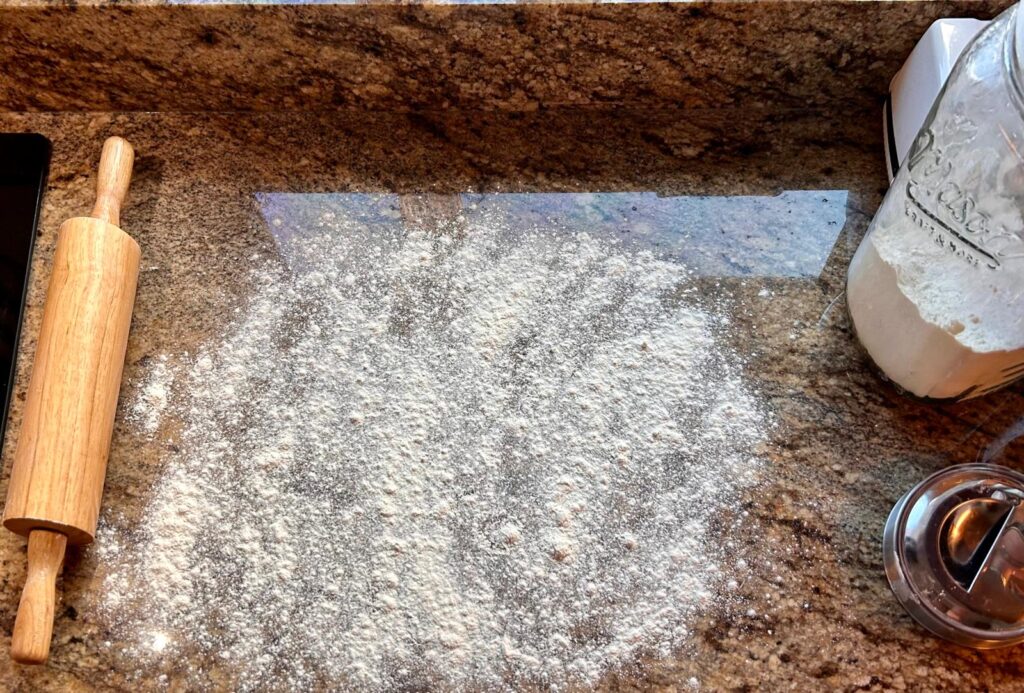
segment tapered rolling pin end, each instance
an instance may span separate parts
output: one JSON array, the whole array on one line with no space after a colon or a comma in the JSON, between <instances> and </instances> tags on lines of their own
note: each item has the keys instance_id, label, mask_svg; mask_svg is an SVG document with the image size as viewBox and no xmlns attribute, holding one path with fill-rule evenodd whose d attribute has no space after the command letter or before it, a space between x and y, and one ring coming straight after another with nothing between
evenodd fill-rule
<instances>
[{"instance_id":1,"label":"tapered rolling pin end","mask_svg":"<svg viewBox=\"0 0 1024 693\"><path fill-rule=\"evenodd\" d=\"M134 152L130 144L121 137L114 136L107 139L102 147L97 184L97 198L91 216L119 227L120 210L126 197L131 177L134 158Z\"/></svg>"},{"instance_id":2,"label":"tapered rolling pin end","mask_svg":"<svg viewBox=\"0 0 1024 693\"><path fill-rule=\"evenodd\" d=\"M27 577L14 626L11 647L12 658L21 664L41 664L47 660L51 641L55 608L56 580L63 562L67 541L66 536L59 532L43 529L30 531L28 545L28 564Z\"/></svg>"}]
</instances>

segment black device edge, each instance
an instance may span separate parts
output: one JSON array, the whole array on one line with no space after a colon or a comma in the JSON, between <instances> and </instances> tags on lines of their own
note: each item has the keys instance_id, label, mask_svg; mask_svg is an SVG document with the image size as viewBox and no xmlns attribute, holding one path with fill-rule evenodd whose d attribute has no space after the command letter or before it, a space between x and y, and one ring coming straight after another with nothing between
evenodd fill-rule
<instances>
[{"instance_id":1,"label":"black device edge","mask_svg":"<svg viewBox=\"0 0 1024 693\"><path fill-rule=\"evenodd\" d=\"M25 270L22 278L21 295L17 300L18 318L13 338L10 368L7 374L7 386L2 395L2 409L0 409L0 452L6 451L8 421L11 402L13 398L18 359L19 346L21 338L35 246L35 241L38 231L43 197L46 187L52 151L52 144L48 138L38 133L4 133L0 136L15 136L29 142L33 142L36 149L32 154L38 157L41 164L38 169L38 177L35 181L36 191L27 253L25 259Z\"/></svg>"}]
</instances>

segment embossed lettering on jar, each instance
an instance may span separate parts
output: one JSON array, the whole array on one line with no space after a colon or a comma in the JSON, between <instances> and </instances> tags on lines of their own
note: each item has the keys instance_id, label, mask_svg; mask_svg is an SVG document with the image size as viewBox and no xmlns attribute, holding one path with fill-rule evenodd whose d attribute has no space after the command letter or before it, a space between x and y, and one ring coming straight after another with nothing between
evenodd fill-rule
<instances>
[{"instance_id":1,"label":"embossed lettering on jar","mask_svg":"<svg viewBox=\"0 0 1024 693\"><path fill-rule=\"evenodd\" d=\"M906 163L900 169L849 268L848 305L857 335L880 371L904 390L923 398L966 399L993 391L1024 375L1024 312L1021 307L1024 267L1024 94L1021 89L1024 14L1013 7L990 24L964 52L922 128Z\"/></svg>"}]
</instances>

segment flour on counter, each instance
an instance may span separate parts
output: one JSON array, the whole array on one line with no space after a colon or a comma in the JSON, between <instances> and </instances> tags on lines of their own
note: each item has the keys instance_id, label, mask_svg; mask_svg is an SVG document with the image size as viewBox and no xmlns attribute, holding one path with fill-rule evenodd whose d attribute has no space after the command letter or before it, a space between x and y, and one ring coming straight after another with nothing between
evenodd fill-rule
<instances>
[{"instance_id":1,"label":"flour on counter","mask_svg":"<svg viewBox=\"0 0 1024 693\"><path fill-rule=\"evenodd\" d=\"M167 397L145 385L133 407L140 430L150 432L166 416L183 428L137 529L104 520L96 548L109 571L97 619L128 643L148 670L176 671L182 657L197 657L240 690L305 690L325 682L340 690L568 688L595 684L602 675L644 656L667 656L687 640L697 616L728 603L725 543L741 493L755 483L761 463L756 453L770 423L755 393L745 384L738 358L718 336L723 317L697 293L687 268L608 239L578 233L514 232L497 223L429 232L366 233L331 213L290 241L282 263L265 265L255 273L255 292L220 339L198 354L154 362L153 381L172 384ZM213 685L196 672L191 691Z\"/></svg>"},{"instance_id":2,"label":"flour on counter","mask_svg":"<svg viewBox=\"0 0 1024 693\"><path fill-rule=\"evenodd\" d=\"M152 435L157 431L163 412L167 405L170 387L171 372L167 362L167 356L163 355L153 360L145 381L141 386L138 396L132 404L127 418L148 435Z\"/></svg>"}]
</instances>

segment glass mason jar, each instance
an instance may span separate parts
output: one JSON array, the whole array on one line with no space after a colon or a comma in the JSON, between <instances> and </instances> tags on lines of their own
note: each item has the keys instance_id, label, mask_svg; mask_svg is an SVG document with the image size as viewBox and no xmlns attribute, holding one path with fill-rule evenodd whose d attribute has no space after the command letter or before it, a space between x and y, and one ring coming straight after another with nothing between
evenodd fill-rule
<instances>
[{"instance_id":1,"label":"glass mason jar","mask_svg":"<svg viewBox=\"0 0 1024 693\"><path fill-rule=\"evenodd\" d=\"M848 306L856 334L878 368L901 388L919 397L957 400L978 396L1004 386L1024 374L1024 140L1024 14L1013 7L1003 13L977 36L957 62L850 264L847 287Z\"/></svg>"}]
</instances>

